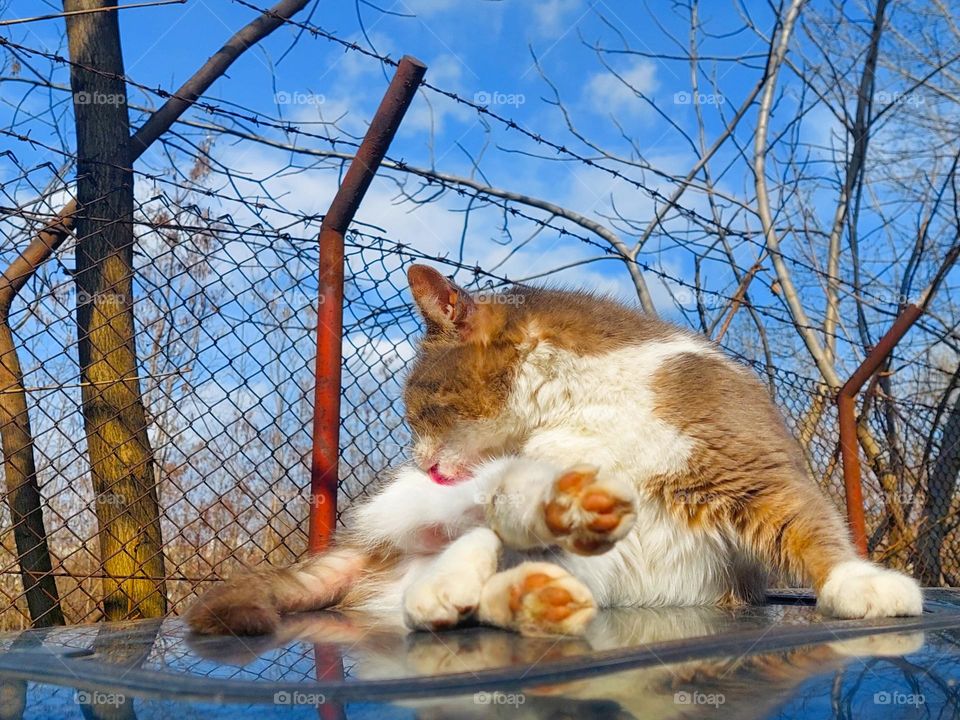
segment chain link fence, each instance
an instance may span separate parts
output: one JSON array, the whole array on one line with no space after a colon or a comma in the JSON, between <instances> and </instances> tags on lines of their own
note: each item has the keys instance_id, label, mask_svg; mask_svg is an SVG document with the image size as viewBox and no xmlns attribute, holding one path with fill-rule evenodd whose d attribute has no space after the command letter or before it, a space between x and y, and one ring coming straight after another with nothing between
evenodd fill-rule
<instances>
[{"instance_id":1,"label":"chain link fence","mask_svg":"<svg viewBox=\"0 0 960 720\"><path fill-rule=\"evenodd\" d=\"M176 207L163 198L138 207L135 296L140 377L155 463L169 605L175 610L204 583L224 578L248 563L288 563L305 551L309 495L309 467L317 291L317 220L302 225L302 235L266 233L213 220L187 203ZM128 502L121 493L93 493L89 475L76 350L76 308L87 300L76 293L68 245L22 294L23 304L11 313L27 397L48 546L62 610L68 623L100 620L104 566L98 547L96 505ZM352 234L347 239L347 279L343 342L344 354L340 508L362 496L405 455L408 437L400 405L403 366L411 357L418 324L405 294L404 266L415 259L430 260L454 273L456 263L427 257L377 236ZM0 560L0 616L3 628L20 628L30 621L15 542L8 490L4 490L0 519L3 530Z\"/></svg>"},{"instance_id":2,"label":"chain link fence","mask_svg":"<svg viewBox=\"0 0 960 720\"><path fill-rule=\"evenodd\" d=\"M304 552L308 499L317 255L315 234L271 236L212 222L184 207L174 211L162 204L140 206L135 287L142 386L154 448L170 608L177 609L204 584L226 577L244 564L289 562ZM95 497L88 479L75 347L75 306L85 300L75 294L67 248L33 285L10 319L19 341L52 567L67 622L97 621L104 571L98 550L95 504L124 501L107 493ZM431 261L472 288L497 288L506 281L370 234L352 233L347 240L340 508L368 494L388 469L404 461L409 439L400 403L403 374L419 327L405 288L404 267L414 260ZM922 520L939 522L941 582L954 584L960 561L953 483L934 498L928 490L935 462L959 438L945 435L943 408L894 401L869 393L865 418L878 436L887 439L886 460L896 477L898 495L892 504L875 471L867 472L864 485L874 554L905 566L916 563L916 533L905 549L890 545L893 512L899 512L908 532ZM826 387L795 373L754 363L805 449L810 469L839 508L843 502L843 483L839 469L835 406ZM3 627L16 628L30 624L8 510L4 496L0 591Z\"/></svg>"}]
</instances>

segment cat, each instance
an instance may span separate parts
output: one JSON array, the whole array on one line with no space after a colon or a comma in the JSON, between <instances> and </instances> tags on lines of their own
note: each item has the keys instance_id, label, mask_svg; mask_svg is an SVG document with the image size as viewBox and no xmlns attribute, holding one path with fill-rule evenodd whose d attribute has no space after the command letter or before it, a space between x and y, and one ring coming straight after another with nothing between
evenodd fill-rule
<instances>
[{"instance_id":1,"label":"cat","mask_svg":"<svg viewBox=\"0 0 960 720\"><path fill-rule=\"evenodd\" d=\"M353 507L332 549L287 568L259 570L212 588L186 611L187 623L197 633L267 634L276 628L282 614L328 607L356 608L416 629L438 630L476 621L530 635L582 635L600 607L722 606L762 603L769 572L813 585L822 614L842 618L920 615L922 593L914 579L859 558L837 511L806 473L801 451L758 379L704 338L592 293L517 286L498 294L472 295L430 267L414 264L408 268L409 287L426 328L404 386L406 416L413 435L412 463L398 470L372 498Z\"/></svg>"}]
</instances>

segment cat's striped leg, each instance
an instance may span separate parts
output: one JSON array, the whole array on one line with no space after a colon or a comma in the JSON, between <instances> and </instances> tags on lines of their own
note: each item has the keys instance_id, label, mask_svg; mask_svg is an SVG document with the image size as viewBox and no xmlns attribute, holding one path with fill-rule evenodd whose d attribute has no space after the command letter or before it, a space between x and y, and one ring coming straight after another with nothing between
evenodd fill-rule
<instances>
[{"instance_id":1,"label":"cat's striped leg","mask_svg":"<svg viewBox=\"0 0 960 720\"><path fill-rule=\"evenodd\" d=\"M478 618L484 623L534 636L549 635L581 635L596 614L596 604L589 589L561 566L545 562L525 562L495 575L485 584L480 600Z\"/></svg>"},{"instance_id":2,"label":"cat's striped leg","mask_svg":"<svg viewBox=\"0 0 960 720\"><path fill-rule=\"evenodd\" d=\"M370 560L369 556L355 548L343 547L309 558L286 568L264 568L240 575L216 586L196 599L184 615L192 631L201 634L259 635L274 632L279 622L281 614L326 608L337 603L367 570Z\"/></svg>"},{"instance_id":3,"label":"cat's striped leg","mask_svg":"<svg viewBox=\"0 0 960 720\"><path fill-rule=\"evenodd\" d=\"M881 617L918 615L922 613L922 596L919 586L912 578L857 557L842 519L815 485L803 477L788 476L777 482L767 483L762 492L755 493L746 507L740 509L734 522L755 552L796 578L804 578L812 584L818 597L817 608L826 615L843 618Z\"/></svg>"},{"instance_id":4,"label":"cat's striped leg","mask_svg":"<svg viewBox=\"0 0 960 720\"><path fill-rule=\"evenodd\" d=\"M488 525L501 537L507 546L516 549L526 549L559 546L575 554L593 555L605 552L628 533L636 519L637 493L630 484L602 475L595 466L579 465L563 470L550 464L524 457L512 457L495 461L483 467L477 474L478 486L487 488L485 495Z\"/></svg>"},{"instance_id":5,"label":"cat's striped leg","mask_svg":"<svg viewBox=\"0 0 960 720\"><path fill-rule=\"evenodd\" d=\"M404 623L412 629L435 630L451 628L471 618L477 610L484 586L496 572L502 546L501 541L491 529L481 527L473 529L456 540L440 553L428 566L412 579L403 594Z\"/></svg>"}]
</instances>

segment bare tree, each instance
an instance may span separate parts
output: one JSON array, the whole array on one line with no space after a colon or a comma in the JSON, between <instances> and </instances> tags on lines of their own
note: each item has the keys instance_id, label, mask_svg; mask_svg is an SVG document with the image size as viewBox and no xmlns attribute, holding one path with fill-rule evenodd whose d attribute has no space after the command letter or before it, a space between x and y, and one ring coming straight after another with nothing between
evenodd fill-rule
<instances>
[{"instance_id":1,"label":"bare tree","mask_svg":"<svg viewBox=\"0 0 960 720\"><path fill-rule=\"evenodd\" d=\"M100 554L105 572L103 609L107 619L161 616L166 613L166 588L153 449L149 440L135 342L133 306L133 179L129 141L130 133L117 12L69 16L66 21L71 58L71 86L73 91L78 163L76 234L76 261L78 345L83 414L99 527ZM106 6L111 0L65 0L64 9L69 12Z\"/></svg>"}]
</instances>

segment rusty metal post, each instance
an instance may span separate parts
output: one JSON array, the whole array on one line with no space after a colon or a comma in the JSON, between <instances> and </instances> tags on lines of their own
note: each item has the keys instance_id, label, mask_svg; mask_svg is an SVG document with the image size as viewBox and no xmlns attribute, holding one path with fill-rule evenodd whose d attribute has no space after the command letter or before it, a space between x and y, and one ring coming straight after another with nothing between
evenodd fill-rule
<instances>
[{"instance_id":1,"label":"rusty metal post","mask_svg":"<svg viewBox=\"0 0 960 720\"><path fill-rule=\"evenodd\" d=\"M848 522L856 548L862 557L867 557L866 528L862 492L856 412L856 397L861 388L874 374L906 333L923 312L922 306L912 303L907 305L887 332L869 353L863 362L839 391L837 398L840 443L845 489Z\"/></svg>"},{"instance_id":2,"label":"rusty metal post","mask_svg":"<svg viewBox=\"0 0 960 720\"><path fill-rule=\"evenodd\" d=\"M866 557L868 553L862 491L855 398L862 387L874 374L903 337L922 314L945 277L960 257L960 243L956 243L946 253L931 282L921 294L918 301L905 306L890 328L840 390L837 396L840 446L844 478L848 522L855 545L861 556Z\"/></svg>"},{"instance_id":3,"label":"rusty metal post","mask_svg":"<svg viewBox=\"0 0 960 720\"><path fill-rule=\"evenodd\" d=\"M352 220L425 74L426 65L411 56L404 55L321 225L319 240L319 286L317 336L316 382L314 413L308 551L315 552L328 546L335 527L338 477L342 348L342 326L344 271L344 234Z\"/></svg>"}]
</instances>

